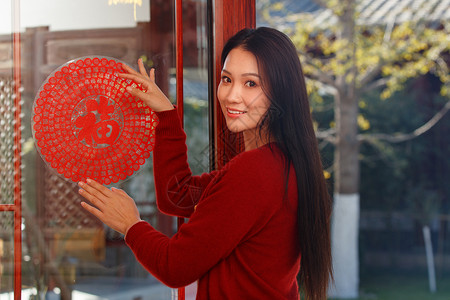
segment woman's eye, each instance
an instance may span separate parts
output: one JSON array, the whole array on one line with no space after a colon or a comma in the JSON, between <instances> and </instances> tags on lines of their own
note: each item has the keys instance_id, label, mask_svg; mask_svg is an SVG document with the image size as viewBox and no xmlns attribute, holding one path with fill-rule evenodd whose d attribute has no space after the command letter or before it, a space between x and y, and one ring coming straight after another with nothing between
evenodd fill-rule
<instances>
[{"instance_id":1,"label":"woman's eye","mask_svg":"<svg viewBox=\"0 0 450 300\"><path fill-rule=\"evenodd\" d=\"M248 81L244 84L248 87L252 87L256 86L256 83L253 81Z\"/></svg>"},{"instance_id":2,"label":"woman's eye","mask_svg":"<svg viewBox=\"0 0 450 300\"><path fill-rule=\"evenodd\" d=\"M230 78L226 76L222 76L222 82L227 83L231 82L231 79Z\"/></svg>"}]
</instances>

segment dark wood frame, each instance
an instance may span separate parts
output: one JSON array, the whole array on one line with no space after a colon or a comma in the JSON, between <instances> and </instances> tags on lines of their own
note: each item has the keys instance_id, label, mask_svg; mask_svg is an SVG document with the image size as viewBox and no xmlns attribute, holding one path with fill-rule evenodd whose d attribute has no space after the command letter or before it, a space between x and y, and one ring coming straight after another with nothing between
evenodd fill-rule
<instances>
[{"instance_id":1,"label":"dark wood frame","mask_svg":"<svg viewBox=\"0 0 450 300\"><path fill-rule=\"evenodd\" d=\"M220 107L217 102L216 90L220 80L221 64L221 52L224 45L229 38L243 28L253 28L256 26L255 7L255 0L216 0L211 8L213 14L210 26L210 36L212 40L210 47L211 55L213 59L210 68L210 117L211 123L210 127L211 133L211 148L210 163L211 169L220 169L233 157L244 150L242 135L233 133L228 130Z\"/></svg>"}]
</instances>

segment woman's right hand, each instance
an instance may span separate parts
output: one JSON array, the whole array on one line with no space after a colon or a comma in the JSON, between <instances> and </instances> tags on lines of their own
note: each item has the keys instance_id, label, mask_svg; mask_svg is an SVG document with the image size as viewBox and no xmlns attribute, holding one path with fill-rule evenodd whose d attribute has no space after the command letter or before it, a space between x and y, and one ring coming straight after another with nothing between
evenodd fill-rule
<instances>
[{"instance_id":1,"label":"woman's right hand","mask_svg":"<svg viewBox=\"0 0 450 300\"><path fill-rule=\"evenodd\" d=\"M158 87L155 82L155 70L153 67L147 75L142 59L139 59L138 62L139 72L124 64L123 63L123 68L128 72L117 74L121 77L126 79L130 79L139 84L147 91L142 91L136 88L128 87L127 86L127 90L130 94L139 98L155 112L159 112L174 109L174 107L170 101Z\"/></svg>"}]
</instances>

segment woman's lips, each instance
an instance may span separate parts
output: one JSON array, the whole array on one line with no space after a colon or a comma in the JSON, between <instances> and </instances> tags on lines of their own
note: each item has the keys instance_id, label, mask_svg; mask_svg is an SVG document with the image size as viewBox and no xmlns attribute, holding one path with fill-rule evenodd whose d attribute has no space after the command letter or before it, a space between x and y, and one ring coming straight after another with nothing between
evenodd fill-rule
<instances>
[{"instance_id":1,"label":"woman's lips","mask_svg":"<svg viewBox=\"0 0 450 300\"><path fill-rule=\"evenodd\" d=\"M246 113L245 111L235 109L227 108L227 114L228 116L236 118L237 117Z\"/></svg>"}]
</instances>

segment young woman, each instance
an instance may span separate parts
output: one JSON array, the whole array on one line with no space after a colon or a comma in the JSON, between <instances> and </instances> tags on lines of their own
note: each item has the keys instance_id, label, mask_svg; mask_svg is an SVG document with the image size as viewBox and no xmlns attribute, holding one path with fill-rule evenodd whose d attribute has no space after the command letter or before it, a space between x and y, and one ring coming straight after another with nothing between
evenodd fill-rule
<instances>
[{"instance_id":1,"label":"young woman","mask_svg":"<svg viewBox=\"0 0 450 300\"><path fill-rule=\"evenodd\" d=\"M299 299L297 274L307 299L325 299L329 280L331 276L330 225L331 201L328 194L311 119L305 84L299 60L294 46L287 36L276 30L268 28L243 29L229 40L222 52L222 75L217 94L228 128L234 132L242 132L246 150L231 160L223 169L199 176L193 176L187 163L185 135L174 107L155 84L154 69L148 75L139 60L139 73L129 68L122 76L145 86L147 93L132 88L129 92L140 98L157 113L160 122L156 129L156 143L154 149L154 173L158 207L164 213L190 218L171 239L141 220L133 200L122 190L105 188L91 179L80 183L80 192L92 205L83 202L82 206L109 226L125 235L125 240L141 264L158 279L172 287L180 287L198 280L198 299Z\"/></svg>"}]
</instances>

